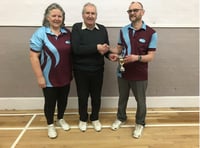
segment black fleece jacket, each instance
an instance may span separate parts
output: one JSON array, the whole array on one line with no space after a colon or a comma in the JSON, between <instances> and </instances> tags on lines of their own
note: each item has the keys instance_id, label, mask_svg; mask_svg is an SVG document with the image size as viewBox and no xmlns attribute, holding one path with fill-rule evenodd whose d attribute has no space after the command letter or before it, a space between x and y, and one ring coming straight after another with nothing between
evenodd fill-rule
<instances>
[{"instance_id":1,"label":"black fleece jacket","mask_svg":"<svg viewBox=\"0 0 200 148\"><path fill-rule=\"evenodd\" d=\"M97 48L97 44L103 44L105 43L109 45L109 43L108 34L106 28L102 25L98 24L96 25L100 28L99 29L95 28L93 30L83 29L82 31L82 23L77 23L73 25L72 30L72 41L73 61L73 69L76 70L90 71L92 72L96 71L101 70L104 68L104 56L108 57L106 56L110 53L109 52L104 55L102 55L98 52Z\"/></svg>"}]
</instances>

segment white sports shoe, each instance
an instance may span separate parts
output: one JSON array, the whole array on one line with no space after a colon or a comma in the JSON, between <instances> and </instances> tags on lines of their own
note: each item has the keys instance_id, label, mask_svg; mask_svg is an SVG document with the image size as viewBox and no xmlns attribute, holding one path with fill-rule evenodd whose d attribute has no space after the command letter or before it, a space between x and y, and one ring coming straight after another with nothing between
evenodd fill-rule
<instances>
[{"instance_id":1,"label":"white sports shoe","mask_svg":"<svg viewBox=\"0 0 200 148\"><path fill-rule=\"evenodd\" d=\"M68 123L66 123L64 119L61 119L57 120L56 124L57 122L57 126L59 126L64 130L66 131L70 129L70 127Z\"/></svg>"},{"instance_id":2,"label":"white sports shoe","mask_svg":"<svg viewBox=\"0 0 200 148\"><path fill-rule=\"evenodd\" d=\"M55 128L53 124L49 124L51 125L48 125L48 134L49 138L53 138L52 139L57 137L57 133Z\"/></svg>"},{"instance_id":3,"label":"white sports shoe","mask_svg":"<svg viewBox=\"0 0 200 148\"><path fill-rule=\"evenodd\" d=\"M141 137L144 126L139 124L136 124L135 127L135 129L133 133L133 137L136 138L140 138Z\"/></svg>"},{"instance_id":4,"label":"white sports shoe","mask_svg":"<svg viewBox=\"0 0 200 148\"><path fill-rule=\"evenodd\" d=\"M97 132L100 132L102 127L100 121L98 120L94 120L96 121L92 121L92 124L94 128Z\"/></svg>"},{"instance_id":5,"label":"white sports shoe","mask_svg":"<svg viewBox=\"0 0 200 148\"><path fill-rule=\"evenodd\" d=\"M79 129L83 132L85 132L87 129L87 122L79 121Z\"/></svg>"},{"instance_id":6,"label":"white sports shoe","mask_svg":"<svg viewBox=\"0 0 200 148\"><path fill-rule=\"evenodd\" d=\"M113 123L111 127L112 130L116 130L120 128L122 124L123 125L125 122L119 121L121 120L116 119Z\"/></svg>"}]
</instances>

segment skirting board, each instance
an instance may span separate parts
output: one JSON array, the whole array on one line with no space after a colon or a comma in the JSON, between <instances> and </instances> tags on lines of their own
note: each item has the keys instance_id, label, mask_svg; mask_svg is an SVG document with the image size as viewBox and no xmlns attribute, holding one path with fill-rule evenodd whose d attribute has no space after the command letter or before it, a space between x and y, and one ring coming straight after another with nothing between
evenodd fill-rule
<instances>
[{"instance_id":1,"label":"skirting board","mask_svg":"<svg viewBox=\"0 0 200 148\"><path fill-rule=\"evenodd\" d=\"M174 107L199 107L199 96L164 96L160 97L156 96L157 97L147 97L147 107L149 108ZM14 98L0 98L0 110L26 110L39 109L43 109L44 100L43 97L18 97ZM118 97L102 97L101 108L117 108L118 101ZM69 97L67 108L70 109L74 109L78 108L78 106L77 97ZM128 108L136 107L136 103L134 97L130 97L129 100L127 107ZM89 103L88 102L90 108L90 101Z\"/></svg>"}]
</instances>

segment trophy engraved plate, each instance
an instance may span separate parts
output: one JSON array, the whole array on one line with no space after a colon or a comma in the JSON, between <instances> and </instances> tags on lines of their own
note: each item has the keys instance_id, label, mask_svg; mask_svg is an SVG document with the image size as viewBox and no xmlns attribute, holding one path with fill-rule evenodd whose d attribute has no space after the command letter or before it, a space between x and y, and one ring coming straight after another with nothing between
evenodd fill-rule
<instances>
[{"instance_id":1,"label":"trophy engraved plate","mask_svg":"<svg viewBox=\"0 0 200 148\"><path fill-rule=\"evenodd\" d=\"M123 65L124 65L124 61L123 56L120 55L118 60L119 62L120 67L119 68L120 72L124 72L125 70L125 69Z\"/></svg>"}]
</instances>

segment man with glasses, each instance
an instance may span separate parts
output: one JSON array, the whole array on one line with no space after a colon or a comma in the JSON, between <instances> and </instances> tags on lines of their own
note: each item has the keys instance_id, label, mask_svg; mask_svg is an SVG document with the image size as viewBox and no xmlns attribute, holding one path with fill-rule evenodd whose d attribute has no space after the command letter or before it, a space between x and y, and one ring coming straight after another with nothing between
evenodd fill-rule
<instances>
[{"instance_id":1,"label":"man with glasses","mask_svg":"<svg viewBox=\"0 0 200 148\"><path fill-rule=\"evenodd\" d=\"M143 5L139 2L132 2L129 7L128 11L129 19L132 22L128 25L127 25L120 30L120 34L117 47L113 49L117 54L112 54L112 61L116 61L119 53L123 58L123 60L125 71L122 72L118 71L118 76L119 96L118 105L117 118L111 127L113 131L119 129L122 124L124 124L127 119L126 111L129 94L131 88L134 96L137 103L137 107L135 119L135 129L132 134L133 138L138 138L141 136L143 129L145 125L146 111L146 94L148 75L148 62L153 60L157 44L157 33L142 20L144 13Z\"/></svg>"}]
</instances>

